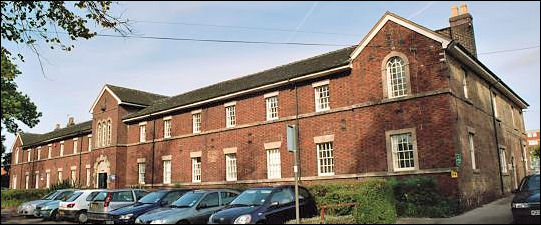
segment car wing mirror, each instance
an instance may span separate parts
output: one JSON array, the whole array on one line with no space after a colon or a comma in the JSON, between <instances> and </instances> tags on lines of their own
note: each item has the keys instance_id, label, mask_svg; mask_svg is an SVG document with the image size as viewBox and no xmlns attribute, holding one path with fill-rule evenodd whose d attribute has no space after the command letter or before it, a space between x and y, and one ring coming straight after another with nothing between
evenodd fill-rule
<instances>
[{"instance_id":1,"label":"car wing mirror","mask_svg":"<svg viewBox=\"0 0 541 225\"><path fill-rule=\"evenodd\" d=\"M279 202L277 201L273 202L270 204L270 207L275 207L279 205Z\"/></svg>"},{"instance_id":2,"label":"car wing mirror","mask_svg":"<svg viewBox=\"0 0 541 225\"><path fill-rule=\"evenodd\" d=\"M197 207L197 209L202 209L207 208L207 204L205 203L200 203Z\"/></svg>"}]
</instances>

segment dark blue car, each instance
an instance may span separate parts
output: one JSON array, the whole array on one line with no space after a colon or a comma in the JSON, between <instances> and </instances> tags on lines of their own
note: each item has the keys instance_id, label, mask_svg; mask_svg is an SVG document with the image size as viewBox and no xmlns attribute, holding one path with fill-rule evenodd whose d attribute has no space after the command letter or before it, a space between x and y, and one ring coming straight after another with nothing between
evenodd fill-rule
<instances>
[{"instance_id":1,"label":"dark blue car","mask_svg":"<svg viewBox=\"0 0 541 225\"><path fill-rule=\"evenodd\" d=\"M169 205L175 201L179 198L185 193L190 190L179 190L173 189L171 190L161 190L154 192L148 194L143 197L134 204L129 206L123 207L110 212L110 216L114 219L115 224L119 223L132 224L134 223L136 218L145 213L155 209Z\"/></svg>"}]
</instances>

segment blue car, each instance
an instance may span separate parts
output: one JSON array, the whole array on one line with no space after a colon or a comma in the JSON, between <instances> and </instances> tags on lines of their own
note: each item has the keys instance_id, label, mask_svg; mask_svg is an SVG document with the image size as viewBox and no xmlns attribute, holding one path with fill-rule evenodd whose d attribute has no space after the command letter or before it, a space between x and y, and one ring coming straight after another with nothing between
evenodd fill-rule
<instances>
[{"instance_id":1,"label":"blue car","mask_svg":"<svg viewBox=\"0 0 541 225\"><path fill-rule=\"evenodd\" d=\"M113 218L115 224L119 223L132 224L134 223L136 218L145 213L153 210L158 208L167 206L174 202L184 194L191 190L178 190L173 189L169 190L161 190L154 192L150 193L143 197L134 204L129 206L123 207L112 211L108 214Z\"/></svg>"}]
</instances>

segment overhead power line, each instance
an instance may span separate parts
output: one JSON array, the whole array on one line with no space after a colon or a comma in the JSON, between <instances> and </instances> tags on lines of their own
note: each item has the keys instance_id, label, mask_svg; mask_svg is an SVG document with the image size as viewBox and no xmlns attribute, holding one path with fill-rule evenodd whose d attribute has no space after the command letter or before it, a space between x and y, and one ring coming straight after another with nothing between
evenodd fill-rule
<instances>
[{"instance_id":1,"label":"overhead power line","mask_svg":"<svg viewBox=\"0 0 541 225\"><path fill-rule=\"evenodd\" d=\"M227 28L234 29L257 30L266 31L287 32L308 33L317 34L334 35L359 37L359 34L340 33L332 32L311 31L301 30L296 31L295 29L286 29L278 28L260 27L242 26L224 25L210 24L200 23L196 23L174 22L158 21L140 20L129 20L137 23L144 23L161 24L176 25L195 26L210 27Z\"/></svg>"},{"instance_id":2,"label":"overhead power line","mask_svg":"<svg viewBox=\"0 0 541 225\"><path fill-rule=\"evenodd\" d=\"M525 47L523 48L511 49L495 51L490 52L478 53L478 55L487 54L493 54L498 53L511 52L524 50L538 48L541 46L539 45L535 46Z\"/></svg>"}]
</instances>

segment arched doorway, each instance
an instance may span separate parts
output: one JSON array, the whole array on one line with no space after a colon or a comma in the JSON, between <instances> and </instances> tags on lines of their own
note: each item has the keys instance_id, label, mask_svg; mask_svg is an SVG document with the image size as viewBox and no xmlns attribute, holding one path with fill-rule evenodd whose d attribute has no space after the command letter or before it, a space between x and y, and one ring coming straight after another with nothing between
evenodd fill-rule
<instances>
[{"instance_id":1,"label":"arched doorway","mask_svg":"<svg viewBox=\"0 0 541 225\"><path fill-rule=\"evenodd\" d=\"M96 188L104 189L108 188L108 176L110 173L110 164L106 156L102 155L100 155L100 156L96 162L94 167L95 169L96 182L95 184Z\"/></svg>"}]
</instances>

